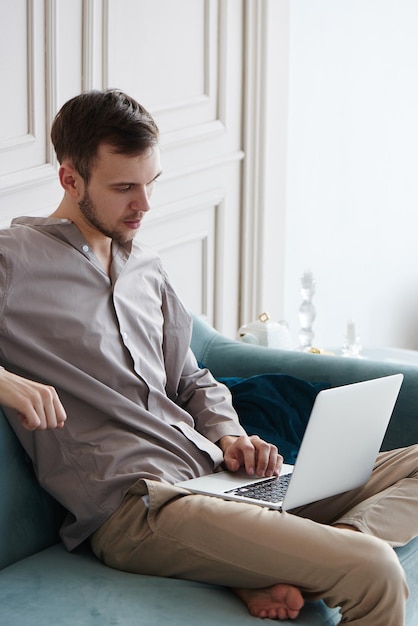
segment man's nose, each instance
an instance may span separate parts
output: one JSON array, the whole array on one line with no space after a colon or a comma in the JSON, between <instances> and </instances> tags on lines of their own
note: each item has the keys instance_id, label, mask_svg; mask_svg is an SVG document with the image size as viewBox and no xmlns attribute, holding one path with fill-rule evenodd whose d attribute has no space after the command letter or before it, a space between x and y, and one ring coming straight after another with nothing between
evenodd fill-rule
<instances>
[{"instance_id":1,"label":"man's nose","mask_svg":"<svg viewBox=\"0 0 418 626\"><path fill-rule=\"evenodd\" d=\"M137 193L134 199L132 200L131 205L134 208L142 212L147 212L151 209L150 200L146 186L142 186L138 188Z\"/></svg>"}]
</instances>

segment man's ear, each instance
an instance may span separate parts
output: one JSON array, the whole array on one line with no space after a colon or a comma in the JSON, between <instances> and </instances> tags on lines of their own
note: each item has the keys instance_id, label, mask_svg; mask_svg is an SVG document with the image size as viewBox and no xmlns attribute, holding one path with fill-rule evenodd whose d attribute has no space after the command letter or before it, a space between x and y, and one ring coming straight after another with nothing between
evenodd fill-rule
<instances>
[{"instance_id":1,"label":"man's ear","mask_svg":"<svg viewBox=\"0 0 418 626\"><path fill-rule=\"evenodd\" d=\"M81 177L76 171L71 163L65 160L61 165L59 169L59 179L62 187L68 194L74 198L78 198L84 196L84 185L83 181Z\"/></svg>"}]
</instances>

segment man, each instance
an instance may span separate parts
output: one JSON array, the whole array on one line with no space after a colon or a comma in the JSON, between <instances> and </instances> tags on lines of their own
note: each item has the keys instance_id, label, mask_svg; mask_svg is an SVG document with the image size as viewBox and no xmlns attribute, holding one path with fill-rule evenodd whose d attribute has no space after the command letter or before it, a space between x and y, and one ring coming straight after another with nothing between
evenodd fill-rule
<instances>
[{"instance_id":1,"label":"man","mask_svg":"<svg viewBox=\"0 0 418 626\"><path fill-rule=\"evenodd\" d=\"M323 598L331 606L340 606L346 624L402 625L407 590L402 569L390 545L400 545L418 534L417 448L380 454L370 481L361 489L298 509L293 515L189 493L174 486L178 481L212 472L222 464L233 472L243 466L249 475L278 475L283 460L275 447L255 436L248 437L239 423L227 390L205 370L200 370L190 349L191 319L176 295L157 256L138 244L135 237L150 206L150 199L161 170L157 127L148 112L125 93L110 90L87 92L65 103L52 125L51 135L60 165L59 176L65 197L50 218L22 218L0 233L0 357L6 368L0 375L0 401L18 411L23 428L12 411L6 413L33 462L40 482L69 512L60 535L69 550L89 538L94 551L107 565L133 572L186 578L227 585L243 600L253 615L275 619L296 618L306 598ZM393 497L404 504L396 515L391 514Z\"/></svg>"}]
</instances>

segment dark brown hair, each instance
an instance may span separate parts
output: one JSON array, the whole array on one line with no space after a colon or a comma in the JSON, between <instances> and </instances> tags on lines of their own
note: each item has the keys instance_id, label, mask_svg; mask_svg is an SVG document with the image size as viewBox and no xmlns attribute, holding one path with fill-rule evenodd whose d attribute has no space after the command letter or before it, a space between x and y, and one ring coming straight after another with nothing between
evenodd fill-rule
<instances>
[{"instance_id":1,"label":"dark brown hair","mask_svg":"<svg viewBox=\"0 0 418 626\"><path fill-rule=\"evenodd\" d=\"M141 154L158 143L159 132L156 123L148 112L135 100L120 90L109 89L104 91L93 90L81 94L73 98L64 104L56 116L51 128L51 138L59 162L62 163L64 159L69 159L74 167L87 184L94 164L99 146L104 143L111 145L116 153L131 155Z\"/></svg>"}]
</instances>

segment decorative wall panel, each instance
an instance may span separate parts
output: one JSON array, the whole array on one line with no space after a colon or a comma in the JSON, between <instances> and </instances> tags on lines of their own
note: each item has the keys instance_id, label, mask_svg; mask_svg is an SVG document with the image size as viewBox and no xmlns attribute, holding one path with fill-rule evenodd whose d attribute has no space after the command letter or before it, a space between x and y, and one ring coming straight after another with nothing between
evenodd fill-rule
<instances>
[{"instance_id":1,"label":"decorative wall panel","mask_svg":"<svg viewBox=\"0 0 418 626\"><path fill-rule=\"evenodd\" d=\"M6 225L15 214L44 212L46 205L58 197L54 159L47 138L51 112L54 107L55 84L50 70L53 65L53 48L51 42L55 24L50 20L49 3L38 0L29 1L18 0L13 5L13 12L5 2L0 4L0 24L7 24L7 28L2 28L2 59L7 59L7 63L2 63L1 76L3 97L1 105L0 130L0 225Z\"/></svg>"},{"instance_id":2,"label":"decorative wall panel","mask_svg":"<svg viewBox=\"0 0 418 626\"><path fill-rule=\"evenodd\" d=\"M244 13L243 0L67 0L14 0L12 12L6 3L0 3L0 50L2 59L7 58L0 70L3 94L0 119L0 227L6 226L14 216L24 214L47 215L54 210L63 194L57 179L57 166L49 138L50 123L62 103L84 90L94 88L119 87L135 97L151 111L160 127L163 173L153 200L153 207L139 236L145 243L157 249L166 263L178 290L190 309L203 314L221 330L233 335L238 324L239 300L241 205L243 27Z\"/></svg>"}]
</instances>

